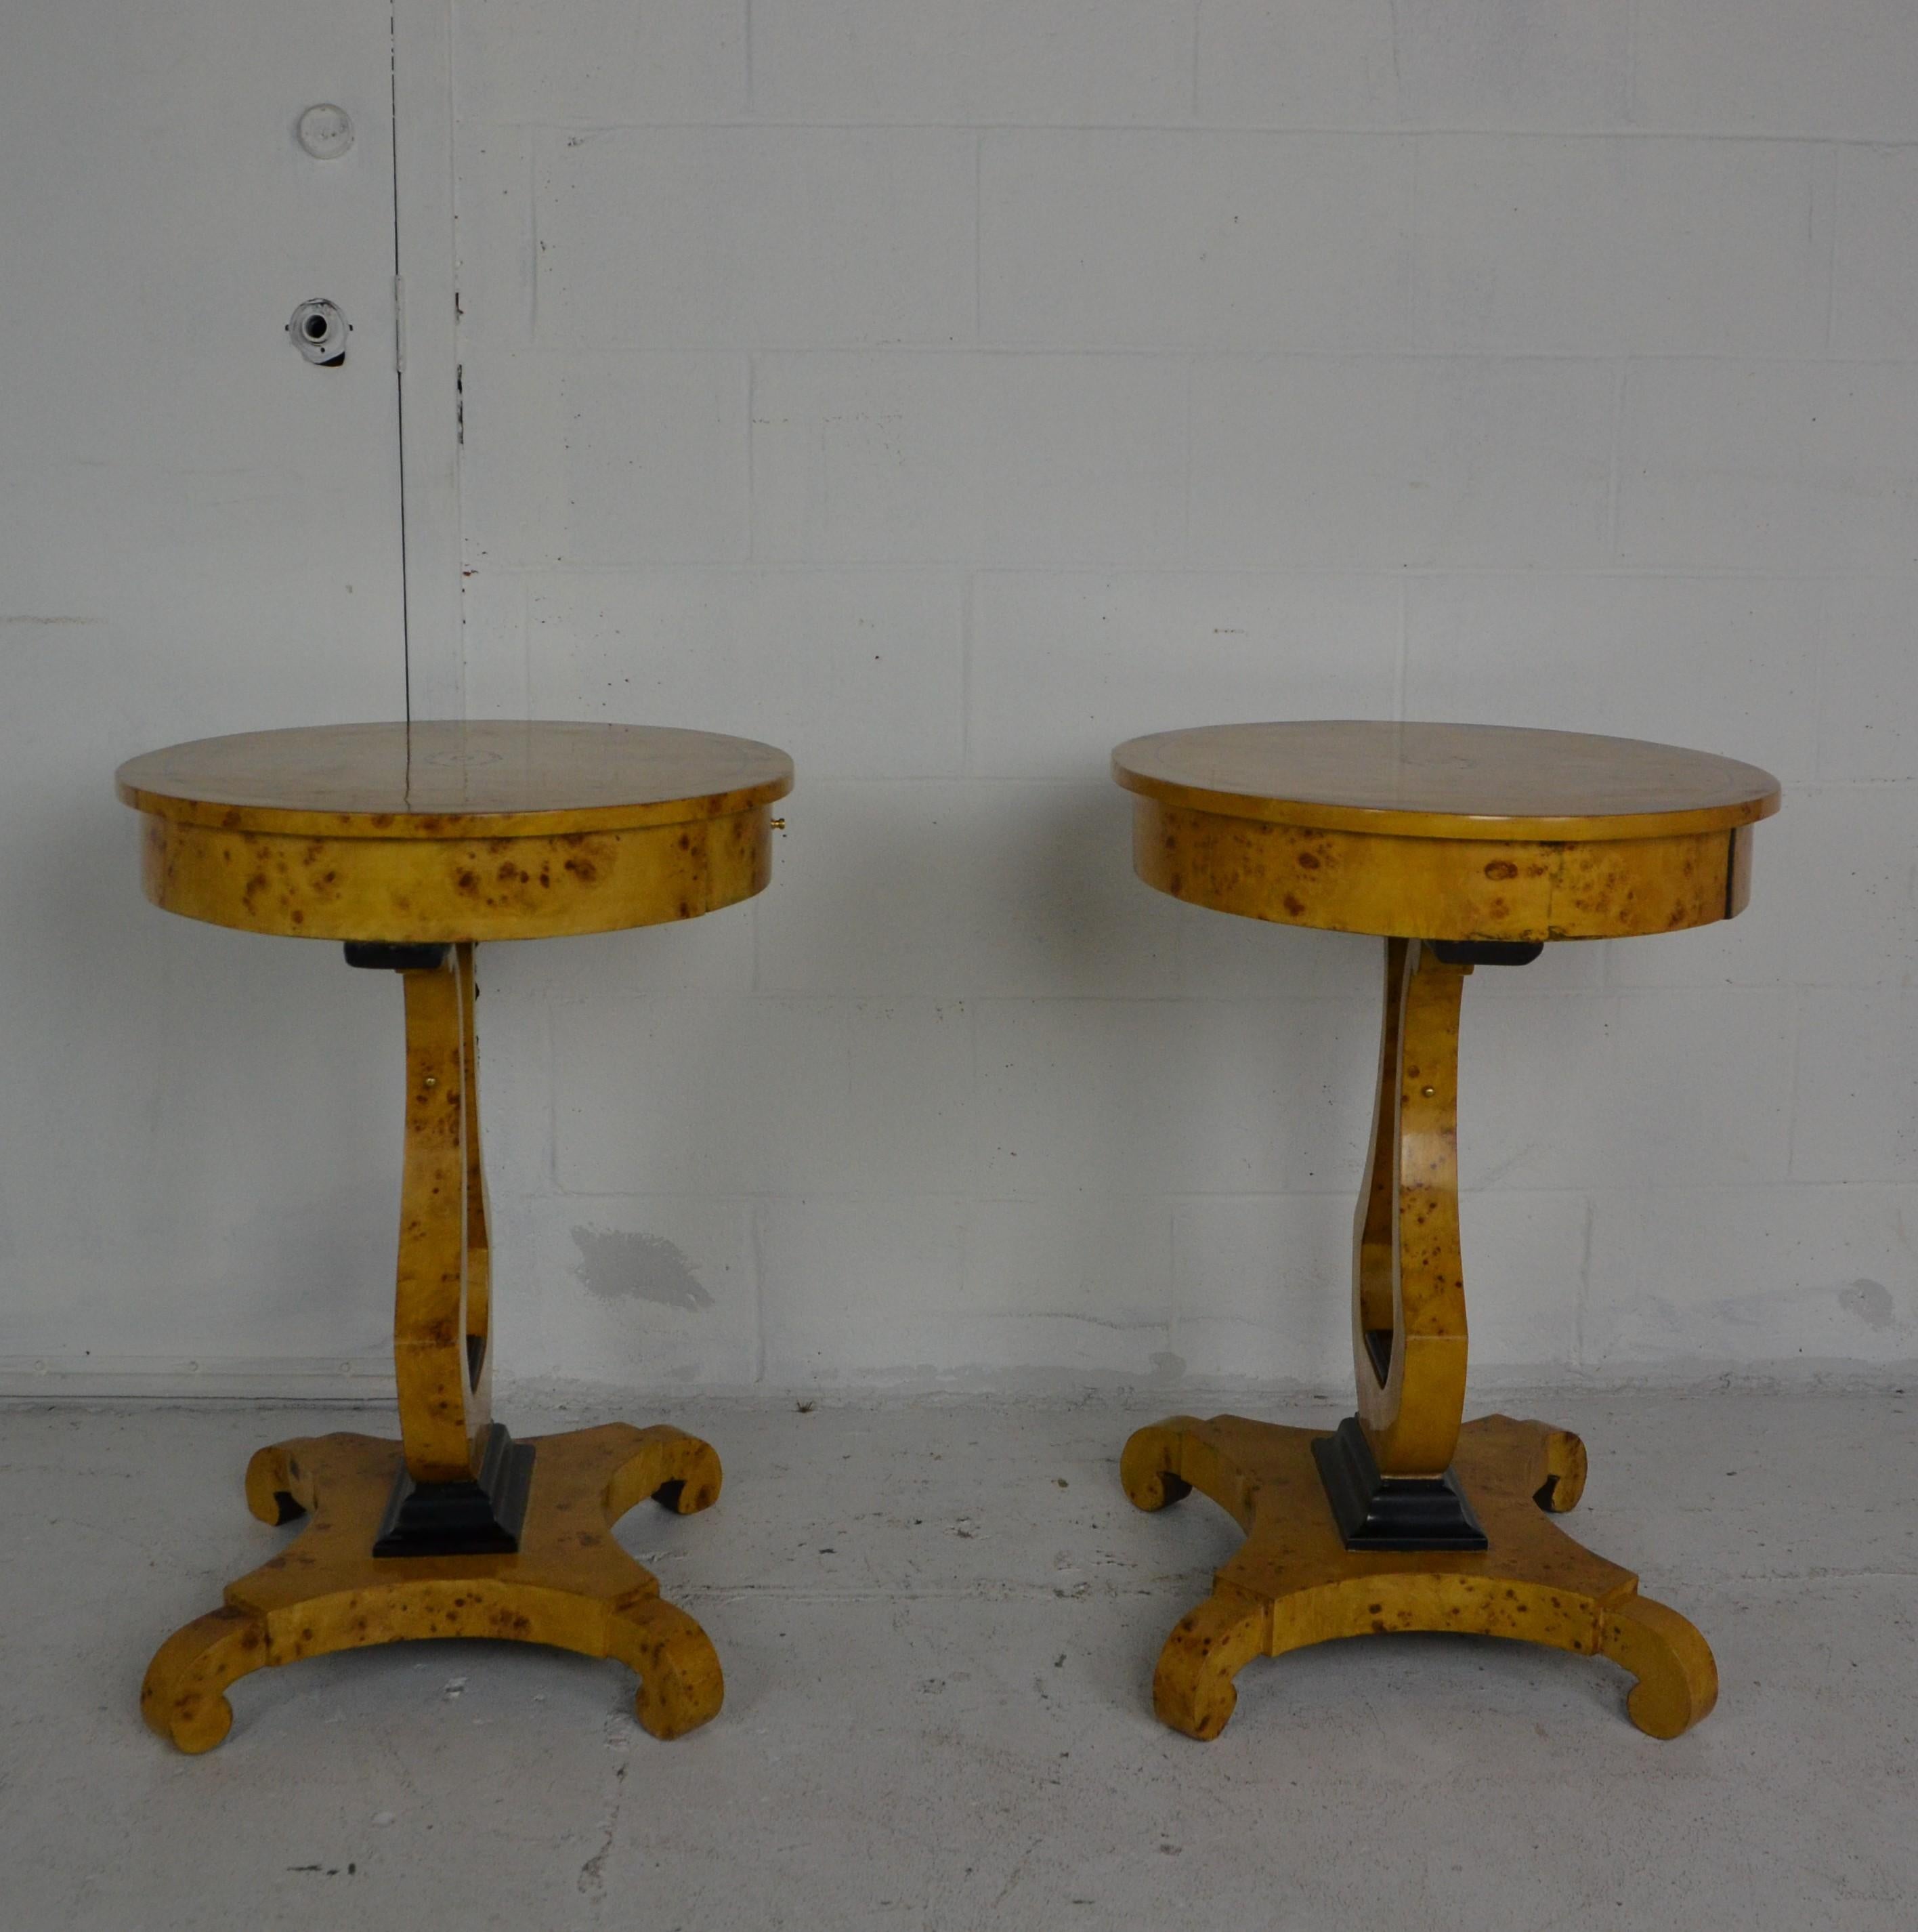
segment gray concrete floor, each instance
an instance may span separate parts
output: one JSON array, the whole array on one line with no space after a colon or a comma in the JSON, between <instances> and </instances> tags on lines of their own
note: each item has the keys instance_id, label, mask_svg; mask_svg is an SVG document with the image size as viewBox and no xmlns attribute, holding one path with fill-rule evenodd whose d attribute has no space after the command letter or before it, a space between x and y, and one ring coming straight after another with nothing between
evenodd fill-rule
<instances>
[{"instance_id":1,"label":"gray concrete floor","mask_svg":"<svg viewBox=\"0 0 1918 1932\"><path fill-rule=\"evenodd\" d=\"M640 1731L620 1666L502 1644L422 1643L313 1660L241 1682L230 1738L206 1757L180 1756L140 1725L136 1688L150 1650L282 1538L244 1514L238 1479L253 1445L336 1426L385 1431L385 1418L304 1408L17 1408L0 1411L0 1598L7 1641L0 1729L0 1924L33 1932L357 1928L1857 1928L1910 1932L1918 1916L1918 1401L1880 1396L1567 1397L1498 1405L1579 1429L1593 1456L1587 1499L1566 1526L1695 1618L1716 1648L1724 1686L1717 1713L1685 1739L1658 1744L1626 1723L1623 1675L1608 1664L1478 1639L1371 1638L1249 1666L1227 1732L1200 1746L1159 1727L1149 1705L1155 1650L1236 1534L1203 1497L1151 1517L1125 1504L1115 1476L1123 1435L1164 1402L925 1400L799 1408L792 1399L623 1403L591 1413L513 1412L522 1433L630 1413L708 1434L727 1468L719 1504L685 1520L642 1505L622 1536L716 1641L729 1682L720 1717L672 1744Z\"/></svg>"}]
</instances>

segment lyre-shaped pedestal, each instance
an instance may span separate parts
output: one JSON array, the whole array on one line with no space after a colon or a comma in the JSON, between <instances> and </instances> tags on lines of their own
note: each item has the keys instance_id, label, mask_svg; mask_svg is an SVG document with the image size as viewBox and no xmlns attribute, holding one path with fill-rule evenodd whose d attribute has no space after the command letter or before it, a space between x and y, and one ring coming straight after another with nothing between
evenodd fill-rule
<instances>
[{"instance_id":1,"label":"lyre-shaped pedestal","mask_svg":"<svg viewBox=\"0 0 1918 1932\"><path fill-rule=\"evenodd\" d=\"M618 1424L514 1444L490 1418L490 1275L487 1210L478 1125L472 946L349 946L352 963L398 970L405 982L407 1102L394 1325L400 1441L343 1434L284 1442L257 1451L246 1474L247 1506L268 1523L310 1519L293 1544L226 1590L224 1606L175 1632L152 1659L142 1693L146 1720L186 1751L219 1744L232 1722L225 1688L250 1670L344 1648L421 1637L486 1636L538 1642L624 1660L640 1675L637 1714L654 1735L670 1738L697 1726L720 1708L724 1684L717 1654L696 1622L661 1600L655 1578L616 1545L610 1531L618 1517L649 1496L682 1514L708 1508L720 1493L721 1468L710 1446L675 1429Z\"/></svg>"},{"instance_id":2,"label":"lyre-shaped pedestal","mask_svg":"<svg viewBox=\"0 0 1918 1932\"><path fill-rule=\"evenodd\" d=\"M1167 1724L1200 1739L1217 1736L1233 1712L1234 1676L1249 1660L1335 1637L1397 1630L1447 1630L1506 1636L1613 1658L1638 1677L1627 1712L1638 1728L1661 1738L1677 1736L1710 1712L1717 1694L1716 1670L1704 1639L1677 1612L1638 1595L1635 1576L1581 1548L1546 1518L1575 1506L1585 1481L1586 1454L1575 1435L1540 1424L1493 1416L1462 1426L1467 1343L1457 1197L1456 1114L1458 1021L1463 982L1476 960L1516 960L1538 950L1393 940L1386 941L1386 995L1374 1132L1354 1232L1353 1330L1359 1414L1332 1434L1231 1417L1173 1418L1135 1432L1124 1450L1121 1480L1135 1505L1154 1510L1198 1488L1233 1515L1248 1533L1240 1551L1216 1574L1212 1596L1177 1624L1162 1651L1155 1678L1155 1708Z\"/></svg>"}]
</instances>

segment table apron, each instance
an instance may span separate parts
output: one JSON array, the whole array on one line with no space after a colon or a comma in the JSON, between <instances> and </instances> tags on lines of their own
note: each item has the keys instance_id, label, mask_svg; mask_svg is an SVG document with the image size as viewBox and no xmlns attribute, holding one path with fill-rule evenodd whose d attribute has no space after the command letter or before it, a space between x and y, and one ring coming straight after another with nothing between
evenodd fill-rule
<instances>
[{"instance_id":1,"label":"table apron","mask_svg":"<svg viewBox=\"0 0 1918 1932\"><path fill-rule=\"evenodd\" d=\"M1178 807L1143 797L1134 800L1134 860L1140 878L1176 898L1227 913L1310 928L1424 939L1539 941L1628 936L1685 929L1736 916L1749 898L1752 826L1672 836L1561 842L1416 838L1297 826Z\"/></svg>"},{"instance_id":2,"label":"table apron","mask_svg":"<svg viewBox=\"0 0 1918 1932\"><path fill-rule=\"evenodd\" d=\"M489 838L420 839L280 836L211 827L142 814L142 879L146 898L167 910L213 923L264 934L334 940L427 943L555 937L608 931L691 918L746 898L763 890L770 877L772 822L768 806L715 818L607 831Z\"/></svg>"}]
</instances>

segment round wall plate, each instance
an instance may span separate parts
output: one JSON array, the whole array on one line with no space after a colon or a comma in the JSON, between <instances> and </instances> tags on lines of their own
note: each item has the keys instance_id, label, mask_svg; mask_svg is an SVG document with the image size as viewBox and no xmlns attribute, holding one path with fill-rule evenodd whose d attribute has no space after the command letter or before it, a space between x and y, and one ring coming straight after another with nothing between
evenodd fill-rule
<instances>
[{"instance_id":1,"label":"round wall plate","mask_svg":"<svg viewBox=\"0 0 1918 1932\"><path fill-rule=\"evenodd\" d=\"M306 153L317 160L330 160L343 158L353 146L355 134L351 118L343 109L334 104L321 103L310 106L300 116L296 130L298 142Z\"/></svg>"}]
</instances>

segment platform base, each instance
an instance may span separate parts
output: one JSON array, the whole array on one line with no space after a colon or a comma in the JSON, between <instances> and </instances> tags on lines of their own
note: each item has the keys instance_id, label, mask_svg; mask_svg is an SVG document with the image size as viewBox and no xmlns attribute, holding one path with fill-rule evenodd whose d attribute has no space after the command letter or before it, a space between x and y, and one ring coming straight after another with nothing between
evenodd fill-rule
<instances>
[{"instance_id":1,"label":"platform base","mask_svg":"<svg viewBox=\"0 0 1918 1932\"><path fill-rule=\"evenodd\" d=\"M1324 1490L1346 1549L1355 1550L1484 1550L1488 1540L1452 1472L1435 1478L1388 1478L1381 1474L1359 1420L1347 1417L1331 1435L1317 1438L1311 1445Z\"/></svg>"},{"instance_id":2,"label":"platform base","mask_svg":"<svg viewBox=\"0 0 1918 1932\"><path fill-rule=\"evenodd\" d=\"M469 1480L421 1484L415 1480L403 1466L397 1474L371 1552L379 1558L512 1553L517 1551L529 1491L534 1452L530 1444L514 1443L504 1424L494 1421L487 1431L478 1476Z\"/></svg>"},{"instance_id":3,"label":"platform base","mask_svg":"<svg viewBox=\"0 0 1918 1932\"><path fill-rule=\"evenodd\" d=\"M1702 1636L1677 1612L1639 1594L1634 1575L1582 1548L1547 1518L1575 1506L1584 1487L1587 1458L1578 1436L1540 1423L1494 1415L1464 1425L1453 1468L1475 1505L1488 1542L1483 1551L1347 1550L1321 1482L1314 1447L1326 1433L1224 1415L1206 1421L1182 1416L1136 1431L1124 1450L1121 1477L1128 1498L1141 1509L1157 1510L1197 1488L1227 1510L1248 1532L1239 1552L1216 1573L1212 1595L1176 1626L1160 1655L1153 1684L1155 1712L1170 1727L1205 1741L1221 1732L1236 1702L1233 1678L1248 1661L1335 1638L1394 1631L1452 1631L1510 1638L1610 1658L1638 1678L1626 1708L1637 1728L1657 1738L1677 1738L1709 1713L1718 1694L1716 1666Z\"/></svg>"},{"instance_id":4,"label":"platform base","mask_svg":"<svg viewBox=\"0 0 1918 1932\"><path fill-rule=\"evenodd\" d=\"M614 1425L532 1440L532 1480L517 1554L375 1557L372 1549L402 1465L399 1442L348 1433L289 1441L257 1451L246 1473L247 1505L260 1520L277 1524L310 1512L311 1520L289 1547L226 1589L224 1605L178 1630L154 1656L142 1688L142 1712L151 1727L188 1753L208 1750L226 1737L233 1718L225 1689L249 1672L331 1652L415 1638L485 1637L541 1643L625 1662L639 1676L637 1716L655 1736L672 1738L697 1727L720 1708L724 1684L717 1653L697 1622L661 1598L657 1580L616 1544L611 1525L648 1497L686 1515L709 1506L721 1487L720 1461L709 1445L673 1427Z\"/></svg>"}]
</instances>

